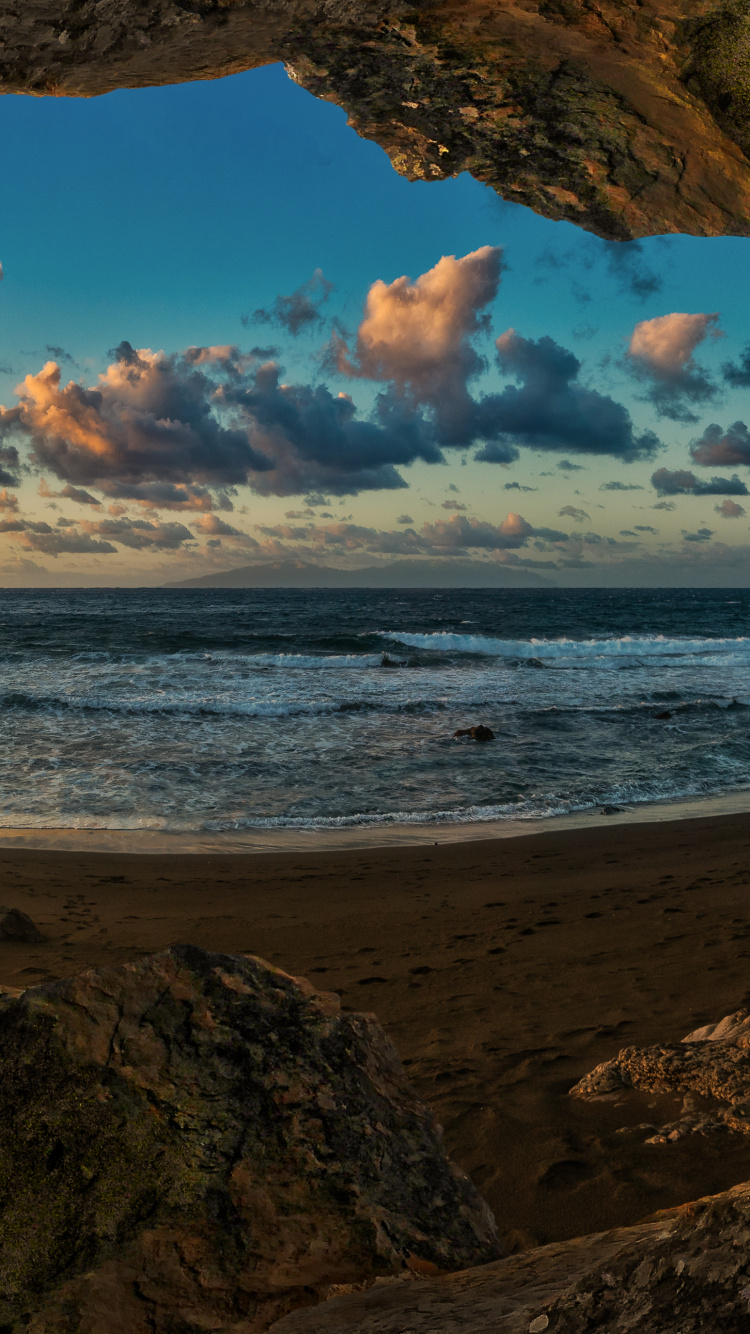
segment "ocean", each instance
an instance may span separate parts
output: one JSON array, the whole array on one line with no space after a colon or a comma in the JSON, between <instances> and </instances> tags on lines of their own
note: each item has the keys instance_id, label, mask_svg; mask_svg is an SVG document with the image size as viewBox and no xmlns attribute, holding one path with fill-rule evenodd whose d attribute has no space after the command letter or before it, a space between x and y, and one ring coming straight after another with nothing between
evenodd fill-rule
<instances>
[{"instance_id":1,"label":"ocean","mask_svg":"<svg viewBox=\"0 0 750 1334\"><path fill-rule=\"evenodd\" d=\"M578 811L728 793L750 788L750 590L96 590L0 590L0 698L3 724L0 757L0 826L7 828L76 828L216 831L530 819ZM491 727L496 739L485 744L453 739L454 730L478 723Z\"/></svg>"}]
</instances>

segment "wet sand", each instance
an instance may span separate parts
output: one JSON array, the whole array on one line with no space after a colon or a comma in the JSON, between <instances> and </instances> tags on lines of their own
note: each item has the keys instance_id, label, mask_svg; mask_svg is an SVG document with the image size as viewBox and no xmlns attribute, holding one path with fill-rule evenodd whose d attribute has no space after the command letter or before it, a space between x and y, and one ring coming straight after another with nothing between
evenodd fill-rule
<instances>
[{"instance_id":1,"label":"wet sand","mask_svg":"<svg viewBox=\"0 0 750 1334\"><path fill-rule=\"evenodd\" d=\"M437 1111L451 1155L470 1173L495 1211L502 1233L512 1245L527 1246L636 1221L649 1213L750 1178L750 1138L724 1134L656 1147L614 1133L634 1120L661 1123L675 1116L681 1102L650 1096L591 1106L566 1097L577 1078L625 1045L672 1041L750 1001L750 815L737 815L548 831L515 838L332 850L188 855L0 848L0 903L29 912L47 938L40 946L0 942L0 983L18 987L125 959L181 941L230 952L250 951L341 995L344 1007L374 1011L396 1043L421 1096Z\"/></svg>"}]
</instances>

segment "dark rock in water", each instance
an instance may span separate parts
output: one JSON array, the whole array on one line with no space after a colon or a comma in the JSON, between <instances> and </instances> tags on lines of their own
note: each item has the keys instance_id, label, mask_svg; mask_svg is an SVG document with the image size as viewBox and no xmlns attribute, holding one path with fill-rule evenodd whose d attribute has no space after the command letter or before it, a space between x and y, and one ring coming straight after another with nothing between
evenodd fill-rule
<instances>
[{"instance_id":1,"label":"dark rock in water","mask_svg":"<svg viewBox=\"0 0 750 1334\"><path fill-rule=\"evenodd\" d=\"M411 1267L435 1273L493 1259L501 1253L492 1216L468 1179L447 1158L431 1115L408 1084L394 1049L372 1016L339 1013L338 997L326 995L250 956L232 957L182 945L123 967L87 971L71 979L31 988L18 997L0 996L0 1160L5 1186L0 1194L0 1328L42 1334L197 1334L206 1330L258 1334L287 1312L326 1297L331 1284L358 1284Z\"/></svg>"},{"instance_id":2,"label":"dark rock in water","mask_svg":"<svg viewBox=\"0 0 750 1334\"><path fill-rule=\"evenodd\" d=\"M8 941L15 941L29 943L42 942L44 938L31 918L26 914L15 908L0 907L0 939Z\"/></svg>"},{"instance_id":3,"label":"dark rock in water","mask_svg":"<svg viewBox=\"0 0 750 1334\"><path fill-rule=\"evenodd\" d=\"M403 661L393 658L387 653L383 653L382 656L380 666L386 668L399 668L406 665Z\"/></svg>"},{"instance_id":4,"label":"dark rock in water","mask_svg":"<svg viewBox=\"0 0 750 1334\"><path fill-rule=\"evenodd\" d=\"M667 720L671 719L672 715L671 711L667 710L654 714L653 717L657 720Z\"/></svg>"},{"instance_id":5,"label":"dark rock in water","mask_svg":"<svg viewBox=\"0 0 750 1334\"><path fill-rule=\"evenodd\" d=\"M489 741L495 739L495 734L491 729L483 725L477 725L467 729L459 729L454 732L454 738L470 737L474 740L480 742Z\"/></svg>"}]
</instances>

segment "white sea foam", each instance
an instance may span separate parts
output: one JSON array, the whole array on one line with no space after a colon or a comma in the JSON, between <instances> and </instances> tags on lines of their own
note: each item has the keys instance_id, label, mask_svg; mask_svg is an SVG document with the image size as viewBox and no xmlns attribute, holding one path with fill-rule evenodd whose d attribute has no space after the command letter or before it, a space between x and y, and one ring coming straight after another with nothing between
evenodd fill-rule
<instances>
[{"instance_id":1,"label":"white sea foam","mask_svg":"<svg viewBox=\"0 0 750 1334\"><path fill-rule=\"evenodd\" d=\"M562 638L553 640L543 639L517 640L442 632L427 634L408 634L398 631L379 631L383 638L417 649L448 654L463 654L503 658L511 660L535 659L553 665L568 663L603 667L625 660L661 659L665 662L687 660L692 664L721 661L744 665L750 663L750 637L734 638L687 638L656 635L584 640Z\"/></svg>"}]
</instances>

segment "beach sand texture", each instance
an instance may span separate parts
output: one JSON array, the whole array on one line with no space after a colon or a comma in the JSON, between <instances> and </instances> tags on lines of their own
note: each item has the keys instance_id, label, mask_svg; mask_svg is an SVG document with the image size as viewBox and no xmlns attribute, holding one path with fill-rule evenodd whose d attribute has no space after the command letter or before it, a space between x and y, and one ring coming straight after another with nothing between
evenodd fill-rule
<instances>
[{"instance_id":1,"label":"beach sand texture","mask_svg":"<svg viewBox=\"0 0 750 1334\"><path fill-rule=\"evenodd\" d=\"M750 989L750 815L733 815L673 822L544 832L524 837L448 844L248 855L143 855L3 849L0 853L0 903L28 912L46 937L41 945L0 940L0 984L19 988L184 942L222 951L254 953L326 990L338 990L345 1008L374 1011L398 1047L411 1080L443 1124L448 1152L472 1177L496 1214L501 1235L515 1249L634 1223L650 1214L750 1178L750 1140L727 1132L652 1146L616 1133L625 1124L670 1122L679 1114L682 1099L644 1093L592 1104L567 1097L574 1082L625 1045L671 1042L749 1001Z\"/></svg>"}]
</instances>

